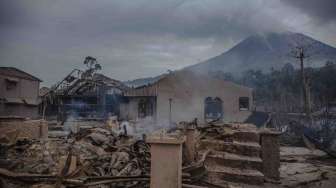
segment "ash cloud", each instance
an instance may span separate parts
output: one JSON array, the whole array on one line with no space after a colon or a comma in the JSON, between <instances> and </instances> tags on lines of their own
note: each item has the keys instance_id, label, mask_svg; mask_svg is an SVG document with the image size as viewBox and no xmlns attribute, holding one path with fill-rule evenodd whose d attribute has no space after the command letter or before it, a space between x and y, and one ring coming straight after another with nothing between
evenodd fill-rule
<instances>
[{"instance_id":1,"label":"ash cloud","mask_svg":"<svg viewBox=\"0 0 336 188\"><path fill-rule=\"evenodd\" d=\"M56 0L1 0L0 5L0 48L1 66L14 66L31 73L41 78L47 86L54 83L73 68L79 68L85 56L95 56L103 67L103 73L116 79L125 80L157 75L165 72L169 69L173 70L194 64L222 53L243 39L256 33L288 30L292 30L293 26L303 28L292 21L293 17L300 19L301 17L287 9L279 0L237 0L233 1L213 0L138 0L134 1L122 0ZM314 33L324 33L324 40L328 40L332 34L320 31ZM310 27L306 27L306 31L312 31ZM305 32L305 29L299 31Z\"/></svg>"},{"instance_id":2,"label":"ash cloud","mask_svg":"<svg viewBox=\"0 0 336 188\"><path fill-rule=\"evenodd\" d=\"M303 12L307 14L313 18L317 21L321 23L325 23L334 22L336 21L336 1L334 0L280 0L283 2L298 9Z\"/></svg>"}]
</instances>

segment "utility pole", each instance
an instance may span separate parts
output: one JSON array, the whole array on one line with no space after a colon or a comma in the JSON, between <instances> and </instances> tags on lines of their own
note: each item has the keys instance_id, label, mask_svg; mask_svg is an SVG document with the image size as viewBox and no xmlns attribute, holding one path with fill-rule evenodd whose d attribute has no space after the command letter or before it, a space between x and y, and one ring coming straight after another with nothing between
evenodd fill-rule
<instances>
[{"instance_id":1,"label":"utility pole","mask_svg":"<svg viewBox=\"0 0 336 188\"><path fill-rule=\"evenodd\" d=\"M169 98L169 126L173 125L172 124L172 98Z\"/></svg>"},{"instance_id":2,"label":"utility pole","mask_svg":"<svg viewBox=\"0 0 336 188\"><path fill-rule=\"evenodd\" d=\"M309 119L310 123L310 126L312 123L311 104L310 85L304 69L304 60L310 57L306 54L306 50L305 47L301 46L299 46L294 49L292 58L293 57L300 60L300 68L302 84L302 88L304 101L304 110L306 115Z\"/></svg>"}]
</instances>

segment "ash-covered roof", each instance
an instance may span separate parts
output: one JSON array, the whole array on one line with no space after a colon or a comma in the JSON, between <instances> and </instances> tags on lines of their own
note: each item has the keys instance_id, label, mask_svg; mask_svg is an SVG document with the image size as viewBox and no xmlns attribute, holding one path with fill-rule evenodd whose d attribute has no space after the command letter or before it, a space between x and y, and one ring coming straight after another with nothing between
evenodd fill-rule
<instances>
[{"instance_id":1,"label":"ash-covered roof","mask_svg":"<svg viewBox=\"0 0 336 188\"><path fill-rule=\"evenodd\" d=\"M178 83L183 82L191 87L192 83L194 87L197 88L207 85L207 86L216 84L221 86L225 85L236 88L239 88L252 91L253 89L246 86L240 85L230 81L222 80L206 75L197 73L187 70L180 70L178 71L174 71L167 74L163 75L154 81L151 82L145 85L143 85L133 88L128 89L125 94L125 96L156 96L157 94L157 87L159 83L164 81L165 80L170 79L174 83Z\"/></svg>"},{"instance_id":2,"label":"ash-covered roof","mask_svg":"<svg viewBox=\"0 0 336 188\"><path fill-rule=\"evenodd\" d=\"M219 79L208 75L195 72L189 70L181 69L183 70L171 71L168 73L160 75L156 77L154 77L147 82L133 87L129 86L133 89L139 89L152 86L165 79L172 77L181 77L181 79L186 78L196 79L199 80L203 80L218 81L227 83L233 85L243 88L250 89L252 90L253 89L247 86L241 85L231 81Z\"/></svg>"},{"instance_id":3,"label":"ash-covered roof","mask_svg":"<svg viewBox=\"0 0 336 188\"><path fill-rule=\"evenodd\" d=\"M129 88L122 82L118 80L114 79L111 78L105 75L97 73L96 72L93 76L93 80L97 81L101 81L107 85L110 86L116 87L122 90L125 90Z\"/></svg>"}]
</instances>

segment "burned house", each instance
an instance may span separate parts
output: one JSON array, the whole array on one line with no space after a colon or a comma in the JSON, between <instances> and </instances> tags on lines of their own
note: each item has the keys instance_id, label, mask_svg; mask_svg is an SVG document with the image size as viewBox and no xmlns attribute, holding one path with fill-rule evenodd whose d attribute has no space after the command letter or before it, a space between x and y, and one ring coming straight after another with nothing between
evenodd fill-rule
<instances>
[{"instance_id":1,"label":"burned house","mask_svg":"<svg viewBox=\"0 0 336 188\"><path fill-rule=\"evenodd\" d=\"M220 120L224 122L243 122L251 115L252 103L252 89L227 81L215 79L204 75L197 75L193 72L181 70L171 73L163 77L157 81L148 85L130 89L123 95L129 100L121 105L120 114L122 119L134 119L151 118L155 121L166 122L171 122L189 121L197 117L199 122L203 122L215 120Z\"/></svg>"},{"instance_id":2,"label":"burned house","mask_svg":"<svg viewBox=\"0 0 336 188\"><path fill-rule=\"evenodd\" d=\"M39 87L41 80L34 76L16 68L10 67L0 67L0 116L14 116L34 118L38 118L38 97Z\"/></svg>"},{"instance_id":3,"label":"burned house","mask_svg":"<svg viewBox=\"0 0 336 188\"><path fill-rule=\"evenodd\" d=\"M83 64L88 65L88 69L84 71L77 69L75 69L69 73L66 77L50 89L50 91L43 97L44 109L42 113L49 117L57 115L58 120L64 121L68 116L91 118L104 118L108 115L119 115L119 104L122 94L126 87L122 82L110 78L96 72L101 69L101 68L94 58L90 57L87 57Z\"/></svg>"}]
</instances>

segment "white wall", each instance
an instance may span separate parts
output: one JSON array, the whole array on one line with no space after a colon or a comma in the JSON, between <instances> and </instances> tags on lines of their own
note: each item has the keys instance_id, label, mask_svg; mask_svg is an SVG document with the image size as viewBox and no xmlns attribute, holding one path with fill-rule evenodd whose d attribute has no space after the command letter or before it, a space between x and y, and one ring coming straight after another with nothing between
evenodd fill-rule
<instances>
[{"instance_id":1,"label":"white wall","mask_svg":"<svg viewBox=\"0 0 336 188\"><path fill-rule=\"evenodd\" d=\"M223 112L224 114L223 121L228 122L242 122L246 120L251 113L250 109L253 109L252 89L229 82L226 81L213 79L206 76L200 76L190 72L181 71L173 73L158 81L152 89L155 88L157 97L156 118L158 122L164 124L169 122L169 99L172 98L172 121L177 123L181 121L191 121L196 117L200 123L204 123L205 98L210 97L219 97L223 102ZM130 119L137 119L138 115L138 99L135 97L131 97L127 107L123 107L123 109L128 109L128 112L122 112L124 117L126 113ZM250 100L249 111L239 111L239 97L249 97ZM152 93L150 92L140 92L143 93Z\"/></svg>"},{"instance_id":2,"label":"white wall","mask_svg":"<svg viewBox=\"0 0 336 188\"><path fill-rule=\"evenodd\" d=\"M250 97L250 109L252 109L252 90L248 88L224 81L201 78L190 75L178 75L176 76L168 77L162 80L158 84L157 109L157 117L158 121L169 121L169 98L172 98L172 122L190 121L196 118L201 122L204 122L204 114L205 104L204 102L207 97L219 97L223 102L223 110L224 114L223 121L228 122L244 122L251 113L250 111L239 111L239 97Z\"/></svg>"}]
</instances>

